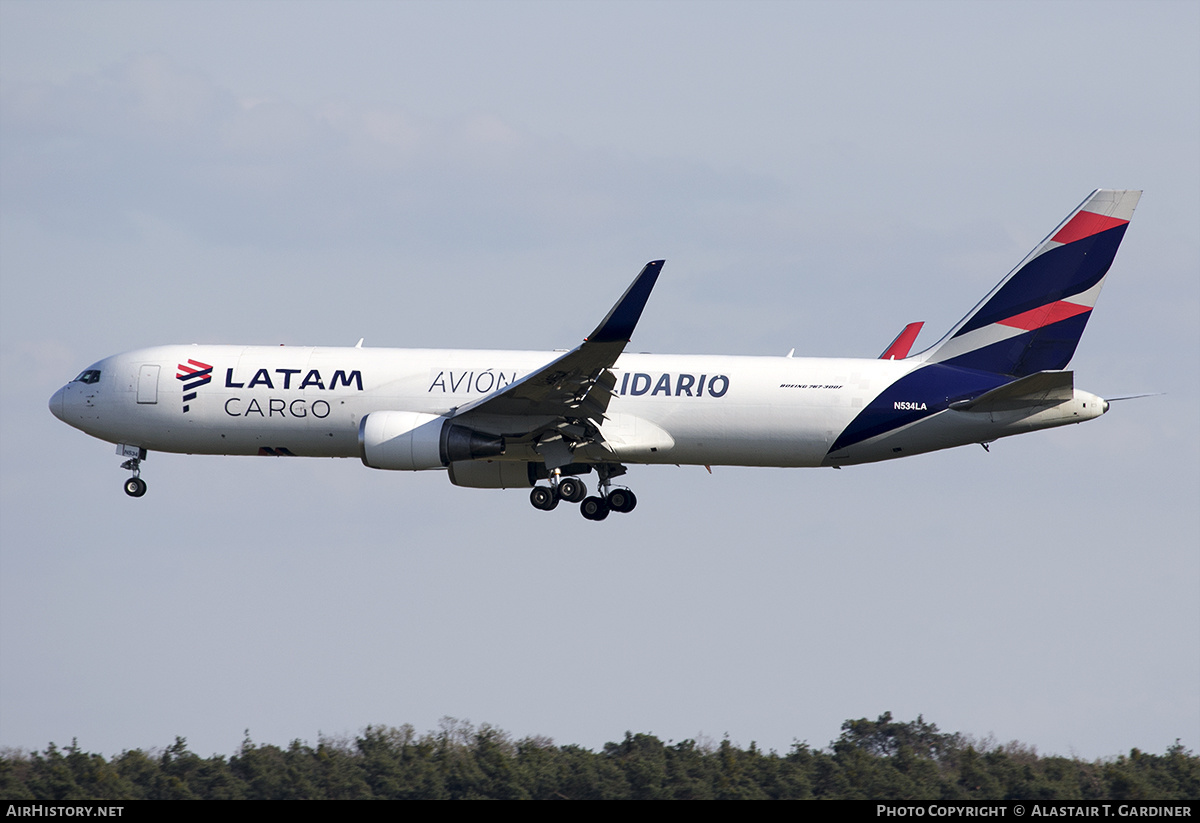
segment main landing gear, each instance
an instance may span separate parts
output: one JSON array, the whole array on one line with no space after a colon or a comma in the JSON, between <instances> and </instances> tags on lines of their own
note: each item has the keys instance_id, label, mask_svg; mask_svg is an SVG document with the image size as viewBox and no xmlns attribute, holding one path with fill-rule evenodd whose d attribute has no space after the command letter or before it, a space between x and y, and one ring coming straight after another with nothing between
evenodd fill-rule
<instances>
[{"instance_id":1,"label":"main landing gear","mask_svg":"<svg viewBox=\"0 0 1200 823\"><path fill-rule=\"evenodd\" d=\"M147 483L140 478L140 464L146 457L145 449L122 445L118 445L117 450L118 455L129 457L119 468L131 471L133 475L125 481L123 487L126 494L131 497L138 498L144 495L147 490Z\"/></svg>"},{"instance_id":2,"label":"main landing gear","mask_svg":"<svg viewBox=\"0 0 1200 823\"><path fill-rule=\"evenodd\" d=\"M637 498L631 490L624 488L609 489L609 478L624 472L621 466L622 471L601 471L600 492L599 496L588 496L585 484L575 476L560 477L556 474L551 476L551 486L535 486L530 492L530 501L535 508L546 511L556 508L560 501L579 503L582 516L586 519L596 521L604 520L610 512L625 513L631 512L637 504Z\"/></svg>"}]
</instances>

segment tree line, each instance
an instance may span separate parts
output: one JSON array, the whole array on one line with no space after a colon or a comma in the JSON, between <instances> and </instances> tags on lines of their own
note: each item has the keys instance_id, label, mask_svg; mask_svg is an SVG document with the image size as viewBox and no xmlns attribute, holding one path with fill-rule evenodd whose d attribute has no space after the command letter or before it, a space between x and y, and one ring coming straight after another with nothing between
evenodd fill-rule
<instances>
[{"instance_id":1,"label":"tree line","mask_svg":"<svg viewBox=\"0 0 1200 823\"><path fill-rule=\"evenodd\" d=\"M412 726L369 726L353 739L320 739L315 747L297 740L286 747L254 744L248 735L234 756L199 757L181 737L161 751L129 750L110 758L83 751L75 742L61 750L52 743L42 752L5 751L0 756L0 797L10 800L277 799L848 799L949 801L976 800L1193 800L1200 797L1200 758L1177 742L1161 756L1138 751L1097 761L1038 755L1033 748L1015 742L1003 745L942 731L922 718L902 724L886 713L875 719L846 720L837 739L822 750L797 742L784 754L734 746L730 741L665 743L652 734L630 733L597 751L533 736L517 740L495 727L445 719L438 731L418 735Z\"/></svg>"}]
</instances>

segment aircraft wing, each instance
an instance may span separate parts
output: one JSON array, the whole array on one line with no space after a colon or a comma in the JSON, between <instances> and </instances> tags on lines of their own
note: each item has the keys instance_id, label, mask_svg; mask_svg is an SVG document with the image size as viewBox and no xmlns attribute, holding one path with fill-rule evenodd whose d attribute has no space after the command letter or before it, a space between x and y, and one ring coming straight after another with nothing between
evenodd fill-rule
<instances>
[{"instance_id":1,"label":"aircraft wing","mask_svg":"<svg viewBox=\"0 0 1200 823\"><path fill-rule=\"evenodd\" d=\"M630 339L665 261L659 260L647 264L597 327L580 345L540 369L484 397L459 407L452 415L452 419L475 418L529 418L528 430L510 434L533 434L536 429L559 428L570 441L589 430L588 421L597 429L611 399L616 380L609 370L623 351ZM552 418L556 422L547 425L546 418Z\"/></svg>"}]
</instances>

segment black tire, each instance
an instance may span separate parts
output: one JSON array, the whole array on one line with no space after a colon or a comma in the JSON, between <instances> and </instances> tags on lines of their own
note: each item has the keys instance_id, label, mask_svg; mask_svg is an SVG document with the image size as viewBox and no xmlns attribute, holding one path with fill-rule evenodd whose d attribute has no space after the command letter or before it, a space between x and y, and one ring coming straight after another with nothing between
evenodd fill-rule
<instances>
[{"instance_id":1,"label":"black tire","mask_svg":"<svg viewBox=\"0 0 1200 823\"><path fill-rule=\"evenodd\" d=\"M593 496L585 498L580 505L581 513L585 519L596 521L604 520L609 514L610 508L607 502L604 498Z\"/></svg>"},{"instance_id":2,"label":"black tire","mask_svg":"<svg viewBox=\"0 0 1200 823\"><path fill-rule=\"evenodd\" d=\"M557 506L559 499L552 488L545 486L536 486L531 490L530 497L531 504L537 509L545 511L549 511L553 509Z\"/></svg>"},{"instance_id":3,"label":"black tire","mask_svg":"<svg viewBox=\"0 0 1200 823\"><path fill-rule=\"evenodd\" d=\"M629 489L615 489L608 494L607 501L612 510L619 513L627 513L632 511L635 507L637 503L636 495Z\"/></svg>"},{"instance_id":4,"label":"black tire","mask_svg":"<svg viewBox=\"0 0 1200 823\"><path fill-rule=\"evenodd\" d=\"M558 488L558 494L564 500L571 503L578 503L587 495L587 489L583 482L573 477L567 477L559 481Z\"/></svg>"},{"instance_id":5,"label":"black tire","mask_svg":"<svg viewBox=\"0 0 1200 823\"><path fill-rule=\"evenodd\" d=\"M147 485L141 478L131 477L124 482L124 491L128 496L137 498L142 496L146 493Z\"/></svg>"}]
</instances>

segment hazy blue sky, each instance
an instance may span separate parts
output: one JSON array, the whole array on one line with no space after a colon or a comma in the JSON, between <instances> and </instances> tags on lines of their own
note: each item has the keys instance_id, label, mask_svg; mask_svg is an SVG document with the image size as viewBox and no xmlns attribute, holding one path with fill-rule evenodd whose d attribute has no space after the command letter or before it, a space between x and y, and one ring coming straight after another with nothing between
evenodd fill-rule
<instances>
[{"instance_id":1,"label":"hazy blue sky","mask_svg":"<svg viewBox=\"0 0 1200 823\"><path fill-rule=\"evenodd\" d=\"M186 738L198 753L233 753L246 730L260 743L353 734L369 723L435 728L444 715L595 748L633 729L676 741L701 735L785 751L795 739L826 745L845 719L884 713L1089 758L1200 742L1200 6L1193 2L730 3L0 2L0 746L43 748L50 740L108 753ZM649 259L668 261L633 342L637 351L876 356L908 321L928 321L918 347L939 337L1095 187L1146 190L1073 365L1078 386L1106 397L1156 391L1090 424L896 462L836 471L633 467L637 512L593 525L571 508L538 513L521 493L455 489L441 473L376 473L353 461L150 456L145 499L126 499L113 447L60 424L45 408L51 392L99 357L154 344L188 342L554 349L576 344Z\"/></svg>"}]
</instances>

